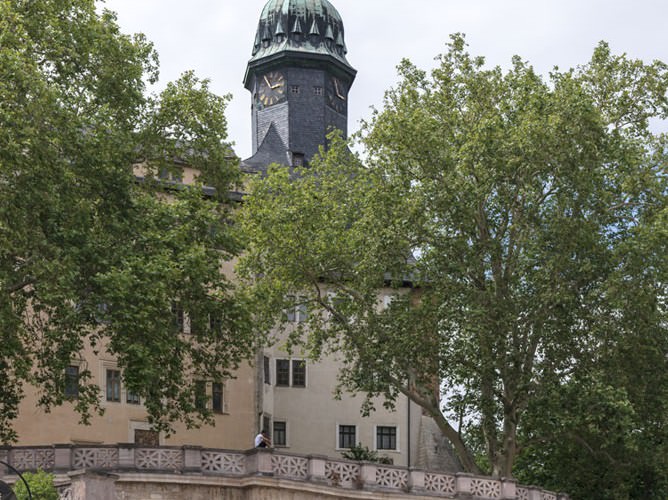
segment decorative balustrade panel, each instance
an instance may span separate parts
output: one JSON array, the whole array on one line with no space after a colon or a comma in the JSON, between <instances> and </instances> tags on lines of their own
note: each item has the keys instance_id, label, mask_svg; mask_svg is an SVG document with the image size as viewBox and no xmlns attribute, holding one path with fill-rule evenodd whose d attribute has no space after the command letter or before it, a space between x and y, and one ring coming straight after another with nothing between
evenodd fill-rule
<instances>
[{"instance_id":1,"label":"decorative balustrade panel","mask_svg":"<svg viewBox=\"0 0 668 500\"><path fill-rule=\"evenodd\" d=\"M75 469L88 468L105 468L110 469L118 466L118 448L77 448L73 450L73 457L72 464Z\"/></svg>"},{"instance_id":2,"label":"decorative balustrade panel","mask_svg":"<svg viewBox=\"0 0 668 500\"><path fill-rule=\"evenodd\" d=\"M30 449L17 449L13 451L12 461L15 468L20 471L25 471L41 469L46 471L53 470L55 463L55 450L51 448L32 448Z\"/></svg>"},{"instance_id":3,"label":"decorative balustrade panel","mask_svg":"<svg viewBox=\"0 0 668 500\"><path fill-rule=\"evenodd\" d=\"M138 448L135 452L135 465L138 469L157 470L179 470L183 468L183 455L182 450L172 449L148 448Z\"/></svg>"},{"instance_id":4,"label":"decorative balustrade panel","mask_svg":"<svg viewBox=\"0 0 668 500\"><path fill-rule=\"evenodd\" d=\"M546 492L541 492L541 500L557 500L557 495L552 493Z\"/></svg>"},{"instance_id":5,"label":"decorative balustrade panel","mask_svg":"<svg viewBox=\"0 0 668 500\"><path fill-rule=\"evenodd\" d=\"M308 475L308 459L306 458L286 455L278 455L274 454L271 458L272 467L272 471L276 476L297 479L306 479Z\"/></svg>"},{"instance_id":6,"label":"decorative balustrade panel","mask_svg":"<svg viewBox=\"0 0 668 500\"><path fill-rule=\"evenodd\" d=\"M425 473L425 489L430 492L446 494L454 494L456 491L456 478L451 475L429 473Z\"/></svg>"},{"instance_id":7,"label":"decorative balustrade panel","mask_svg":"<svg viewBox=\"0 0 668 500\"><path fill-rule=\"evenodd\" d=\"M408 476L408 472L405 470L395 468L377 467L376 472L376 484L381 487L397 489L405 489L407 486Z\"/></svg>"},{"instance_id":8,"label":"decorative balustrade panel","mask_svg":"<svg viewBox=\"0 0 668 500\"><path fill-rule=\"evenodd\" d=\"M360 472L360 467L358 464L345 462L327 461L325 464L325 475L333 484L345 487L353 487L359 482Z\"/></svg>"},{"instance_id":9,"label":"decorative balustrade panel","mask_svg":"<svg viewBox=\"0 0 668 500\"><path fill-rule=\"evenodd\" d=\"M529 489L522 487L517 487L516 491L517 499L518 500L529 500L530 498L529 493Z\"/></svg>"},{"instance_id":10,"label":"decorative balustrade panel","mask_svg":"<svg viewBox=\"0 0 668 500\"><path fill-rule=\"evenodd\" d=\"M471 494L475 497L491 499L501 498L501 483L496 480L475 478L471 480Z\"/></svg>"},{"instance_id":11,"label":"decorative balustrade panel","mask_svg":"<svg viewBox=\"0 0 668 500\"><path fill-rule=\"evenodd\" d=\"M201 465L202 471L206 472L222 474L232 474L241 475L246 473L246 458L244 454L209 451L202 451Z\"/></svg>"}]
</instances>

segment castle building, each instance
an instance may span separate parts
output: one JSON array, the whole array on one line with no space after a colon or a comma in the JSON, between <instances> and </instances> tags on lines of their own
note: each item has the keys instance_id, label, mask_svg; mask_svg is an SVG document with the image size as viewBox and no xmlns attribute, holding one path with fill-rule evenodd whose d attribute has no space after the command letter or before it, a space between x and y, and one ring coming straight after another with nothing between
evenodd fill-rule
<instances>
[{"instance_id":1,"label":"castle building","mask_svg":"<svg viewBox=\"0 0 668 500\"><path fill-rule=\"evenodd\" d=\"M392 412L377 404L378 410L368 417L360 416L363 397L346 394L339 400L334 398L339 361L333 356L314 362L282 350L280 345L258 352L254 365L241 366L234 379L223 382L203 381L198 385L215 415L215 426L191 430L180 427L169 437L151 432L141 400L123 387L122 376L112 357L86 350L69 367L73 378L81 366L87 367L100 387L105 414L91 419L91 426L80 426L71 401L45 415L36 405L38 395L30 393L21 406L16 428L19 435L19 445L140 443L146 445L193 445L213 448L244 449L253 447L253 436L264 427L272 436L274 447L294 453L338 457L352 446L360 444L388 458L396 465L449 469L456 468L448 448L430 418L423 416L420 407L401 397ZM336 129L347 135L348 100L356 72L347 60L343 21L329 0L268 0L261 13L252 50L243 81L252 98L252 156L241 163L241 168L248 173L262 175L271 163L293 166L306 165L326 142L328 133ZM299 308L288 313L288 320L297 324L305 319L309 311ZM173 311L185 335L189 329L187 312ZM185 167L182 182L191 182L195 173ZM389 297L390 289L379 292ZM228 264L226 271L232 273L232 265Z\"/></svg>"},{"instance_id":2,"label":"castle building","mask_svg":"<svg viewBox=\"0 0 668 500\"><path fill-rule=\"evenodd\" d=\"M246 172L262 175L272 162L294 167L306 165L326 142L328 133L335 129L347 136L348 102L356 71L348 62L343 23L338 11L328 0L269 0L262 11L243 83L251 93L252 133L253 154L241 164ZM340 400L333 400L340 361L331 356L313 363L273 346L258 355L257 403L260 419L257 426L271 431L274 446L287 448L292 452L336 456L353 446L361 444L398 465L417 465L453 469L455 465L447 445L429 417L422 417L421 408L401 396L394 411L383 409L382 402L374 406L379 409L366 419L360 415L363 396L344 395ZM306 319L307 310L302 307L288 313L288 320L296 324ZM390 300L394 290L379 291L382 301Z\"/></svg>"}]
</instances>

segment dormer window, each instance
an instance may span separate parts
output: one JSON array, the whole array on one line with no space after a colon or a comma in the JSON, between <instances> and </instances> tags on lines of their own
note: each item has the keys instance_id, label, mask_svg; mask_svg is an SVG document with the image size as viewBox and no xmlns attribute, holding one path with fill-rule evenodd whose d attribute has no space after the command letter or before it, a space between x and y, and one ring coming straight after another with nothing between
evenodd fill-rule
<instances>
[{"instance_id":1,"label":"dormer window","mask_svg":"<svg viewBox=\"0 0 668 500\"><path fill-rule=\"evenodd\" d=\"M297 167L305 166L304 165L304 154L302 153L297 153L293 152L292 155L292 166Z\"/></svg>"}]
</instances>

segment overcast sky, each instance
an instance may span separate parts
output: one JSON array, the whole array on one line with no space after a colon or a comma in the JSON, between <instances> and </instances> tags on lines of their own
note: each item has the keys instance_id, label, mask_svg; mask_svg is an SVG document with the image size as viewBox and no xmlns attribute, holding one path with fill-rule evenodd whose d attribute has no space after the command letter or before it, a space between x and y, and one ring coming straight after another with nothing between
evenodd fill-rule
<instances>
[{"instance_id":1,"label":"overcast sky","mask_svg":"<svg viewBox=\"0 0 668 500\"><path fill-rule=\"evenodd\" d=\"M649 61L656 59L668 61L668 0L331 0L343 18L349 61L358 72L349 97L349 132L357 130L360 119L369 116L371 105L380 106L384 92L396 81L396 65L404 56L423 69L434 67L434 57L443 52L451 33L465 32L471 54L485 56L489 65L508 66L512 56L517 55L528 61L541 73L545 74L556 65L563 69L587 62L600 39L609 42L613 51ZM161 69L160 87L192 68L200 78L210 78L212 91L219 94L231 94L233 99L228 108L229 139L234 142L236 153L244 159L251 154L250 96L241 83L251 51L258 19L266 0L106 0L105 6L118 13L120 25L125 33L143 32L155 45L160 57Z\"/></svg>"}]
</instances>

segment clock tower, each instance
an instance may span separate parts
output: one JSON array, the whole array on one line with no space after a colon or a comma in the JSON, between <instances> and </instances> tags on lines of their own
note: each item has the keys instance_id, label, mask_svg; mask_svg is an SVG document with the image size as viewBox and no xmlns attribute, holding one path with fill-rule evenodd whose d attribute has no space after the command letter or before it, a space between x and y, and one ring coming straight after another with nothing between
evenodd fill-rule
<instances>
[{"instance_id":1,"label":"clock tower","mask_svg":"<svg viewBox=\"0 0 668 500\"><path fill-rule=\"evenodd\" d=\"M328 0L269 0L264 7L258 25L251 57L248 63L243 83L252 95L252 136L253 155L243 162L247 170L262 172L272 163L297 166L307 162L317 153L319 146L325 144L327 133L336 128L347 134L348 94L356 73L346 59L343 24L340 15Z\"/></svg>"}]
</instances>

